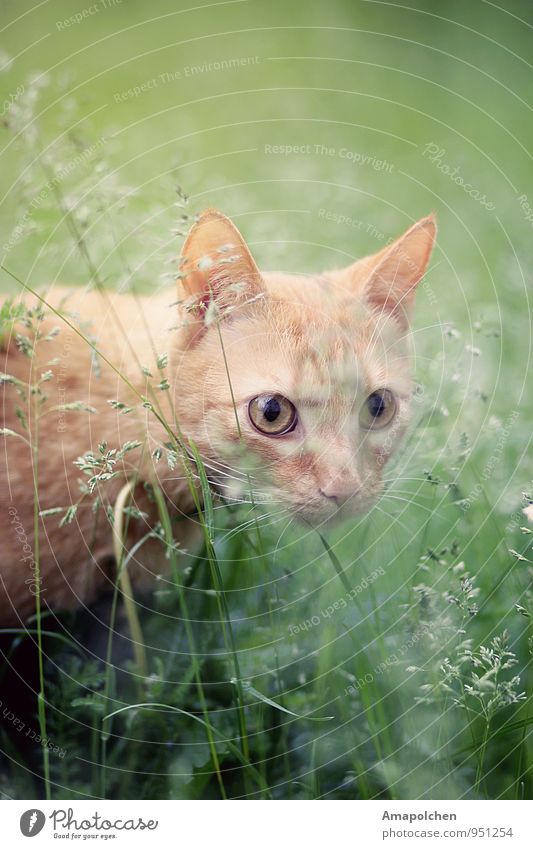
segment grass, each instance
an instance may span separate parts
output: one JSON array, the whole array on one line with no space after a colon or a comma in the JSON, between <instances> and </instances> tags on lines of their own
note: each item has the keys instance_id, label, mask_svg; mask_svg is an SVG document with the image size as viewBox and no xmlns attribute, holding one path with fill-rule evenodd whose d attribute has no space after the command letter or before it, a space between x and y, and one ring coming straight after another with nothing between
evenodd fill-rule
<instances>
[{"instance_id":1,"label":"grass","mask_svg":"<svg viewBox=\"0 0 533 849\"><path fill-rule=\"evenodd\" d=\"M62 34L55 25L70 14L68 3L54 2L9 27L12 56L45 32L55 33L7 67L2 79L8 106L0 160L6 189L0 210L3 237L2 290L43 289L54 280L150 293L173 268L182 234L195 211L213 203L236 218L262 267L302 271L342 264L373 249L432 208L440 221L439 251L420 295L415 328L417 422L392 470L386 494L372 514L327 533L268 520L259 510L214 502L199 457L185 464L191 481L199 474L204 552L193 569L182 570L165 501L156 489L160 541L170 561L172 584L157 585L150 603L134 598L127 584L128 556L120 546L122 512L115 521L116 548L123 567L114 597L96 605L100 628L89 612L43 618L38 608L27 632L3 629L0 683L20 707L16 719L2 694L0 792L6 797L115 798L532 798L531 534L521 509L533 500L530 447L531 398L528 389L531 331L528 296L531 232L522 195L528 196L531 79L529 31L533 21L527 2L504 11L483 3L442 3L437 18L430 3L410 9L337 0L327 10L307 9L305 17L280 3L227 5L192 14L155 2L152 23L142 25L142 6L117 7ZM244 68L186 76L183 69L221 58L258 55L259 61ZM182 69L181 78L117 102L114 95L162 73ZM449 176L453 167L495 205L490 211ZM392 167L355 164L341 150L364 154ZM310 153L266 153L267 145L307 146ZM179 453L184 441L175 423L168 423L169 443ZM42 747L26 731L32 729L55 745ZM445 152L431 160L429 143ZM154 388L151 412L159 415Z\"/></svg>"}]
</instances>

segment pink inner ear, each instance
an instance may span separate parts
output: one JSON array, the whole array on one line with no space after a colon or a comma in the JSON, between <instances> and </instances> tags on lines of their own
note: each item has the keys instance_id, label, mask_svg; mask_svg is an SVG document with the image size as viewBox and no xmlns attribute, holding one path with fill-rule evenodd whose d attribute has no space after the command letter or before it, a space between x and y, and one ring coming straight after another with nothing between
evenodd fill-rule
<instances>
[{"instance_id":1,"label":"pink inner ear","mask_svg":"<svg viewBox=\"0 0 533 849\"><path fill-rule=\"evenodd\" d=\"M392 245L375 256L363 288L368 302L381 312L392 313L403 322L407 321L410 310L413 304L416 287L426 270L431 254L436 234L436 224L432 215L416 223Z\"/></svg>"},{"instance_id":2,"label":"pink inner ear","mask_svg":"<svg viewBox=\"0 0 533 849\"><path fill-rule=\"evenodd\" d=\"M238 303L262 290L260 273L241 235L230 219L215 210L206 210L193 226L184 244L181 261L182 285L186 293L205 307L213 297L226 306Z\"/></svg>"}]
</instances>

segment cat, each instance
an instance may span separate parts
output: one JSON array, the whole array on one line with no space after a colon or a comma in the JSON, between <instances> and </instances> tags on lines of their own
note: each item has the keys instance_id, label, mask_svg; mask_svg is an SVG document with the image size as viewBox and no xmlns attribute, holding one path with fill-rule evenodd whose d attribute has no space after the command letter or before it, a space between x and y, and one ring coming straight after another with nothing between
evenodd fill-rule
<instances>
[{"instance_id":1,"label":"cat","mask_svg":"<svg viewBox=\"0 0 533 849\"><path fill-rule=\"evenodd\" d=\"M0 623L22 623L35 612L37 590L44 611L87 605L116 580L116 543L111 518L125 525L125 550L134 551L127 568L136 586L143 587L164 570L161 541L157 539L154 484L162 490L181 550L195 552L202 534L197 512L202 497L194 451L198 451L214 491L227 500L268 506L273 518L296 517L316 526L369 511L382 491L382 471L408 426L411 393L409 326L416 288L427 267L436 236L435 216L423 217L394 242L347 267L309 277L260 271L234 223L218 211L210 208L198 217L185 240L178 279L178 297L165 291L149 297L54 287L45 294L44 318L33 301L33 313L18 316L16 306L0 344L4 358L3 440L0 501L1 564L0 569ZM174 441L176 434L187 447L181 458Z\"/></svg>"}]
</instances>

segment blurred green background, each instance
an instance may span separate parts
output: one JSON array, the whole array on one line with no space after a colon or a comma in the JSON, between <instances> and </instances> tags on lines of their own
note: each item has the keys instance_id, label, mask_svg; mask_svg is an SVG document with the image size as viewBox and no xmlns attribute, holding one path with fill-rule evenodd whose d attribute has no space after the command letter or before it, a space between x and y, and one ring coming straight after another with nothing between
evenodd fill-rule
<instances>
[{"instance_id":1,"label":"blurred green background","mask_svg":"<svg viewBox=\"0 0 533 849\"><path fill-rule=\"evenodd\" d=\"M363 0L299 3L235 0L194 7L167 2L4 2L1 9L0 83L2 87L0 247L5 268L40 288L56 280L81 285L91 281L69 229L69 214L83 233L94 264L106 286L149 292L169 283L189 218L211 204L234 218L262 268L306 272L340 266L375 250L433 209L439 218L439 243L419 298L414 331L419 423L396 466L397 482L372 515L327 536L353 587L380 568L386 573L356 594L356 603L328 615L323 612L346 592L317 534L275 527L265 531L267 557L255 558L250 536L221 530L218 545L243 674L257 691L300 715L312 711L335 718L322 724L294 718L250 694L251 755L274 797L530 797L529 699L500 707L487 719L486 708L500 678L490 672L485 701L459 706L472 666L460 643L469 638L474 651L507 629L517 665L498 674L504 682L519 673L517 692L530 692L530 550L522 510L531 500L531 266L533 234L532 5L528 2L418 2L407 5ZM186 717L157 720L140 710L128 712L110 747L108 794L121 797L218 795L204 729ZM60 654L51 642L51 726L70 754L53 765L56 794L100 795L99 772L85 748L84 728L99 729L101 679L98 665ZM207 578L199 569L190 592L213 724L236 741L230 678ZM144 623L153 663L152 699L194 710L181 631L160 615L168 601L159 597ZM41 793L35 752L22 750L6 730L0 787L7 796ZM228 795L265 794L221 743ZM479 589L474 616L460 567L462 561ZM116 705L132 702L130 674L125 671ZM445 658L461 671L449 693ZM78 635L88 623L68 620L65 628ZM1 271L2 291L16 291L11 277ZM128 750L128 778L119 771Z\"/></svg>"}]
</instances>

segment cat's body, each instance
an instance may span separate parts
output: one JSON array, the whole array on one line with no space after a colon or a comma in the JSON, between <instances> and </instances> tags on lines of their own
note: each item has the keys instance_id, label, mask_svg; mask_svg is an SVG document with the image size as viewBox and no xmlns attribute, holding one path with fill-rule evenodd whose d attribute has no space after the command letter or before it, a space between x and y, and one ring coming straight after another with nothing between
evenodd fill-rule
<instances>
[{"instance_id":1,"label":"cat's body","mask_svg":"<svg viewBox=\"0 0 533 849\"><path fill-rule=\"evenodd\" d=\"M79 315L102 355L94 358L91 347L73 330L49 312L41 326L43 334L59 326L61 332L51 341L38 343L33 359L18 351L13 335L2 370L25 383L34 382L55 359L54 378L41 387L48 397L39 417L39 448L36 467L39 511L72 505L81 497L78 481L84 477L73 461L90 450L98 453L98 445L106 442L111 449L130 441L143 441L148 430L156 431L160 443L163 435L154 418L138 410L139 398L129 390L103 357L129 378L139 393L145 393L147 380L139 368L131 367L132 353L128 339L143 366L157 372L147 327L159 328L168 325L168 306L174 294L168 291L156 297L136 300L133 296L57 289L45 293L48 304ZM116 578L112 567L113 543L109 522L100 515L96 533L92 497L81 502L73 521L62 528L58 527L64 512L40 519L40 563L43 597L52 607L70 607L89 601L107 583ZM2 544L0 619L9 618L12 604L23 617L35 611L35 569L33 474L32 451L23 439L8 436L0 461L0 532ZM12 384L5 389L4 426L27 437L15 413L22 406L31 428L31 399L24 405ZM150 453L137 448L124 457L128 474L137 468L141 480L152 475ZM106 501L112 505L125 481L121 474L105 484ZM191 511L183 482L165 483L172 495ZM126 415L119 415L108 401L117 400L136 409ZM58 409L80 401L97 412ZM146 498L138 487L135 500L142 510ZM161 393L160 402L165 405L165 393ZM25 297L26 304L35 299ZM68 319L77 326L75 318Z\"/></svg>"},{"instance_id":2,"label":"cat's body","mask_svg":"<svg viewBox=\"0 0 533 849\"><path fill-rule=\"evenodd\" d=\"M367 510L380 494L382 468L406 427L411 388L405 311L429 258L435 231L433 219L424 219L393 246L347 269L311 278L259 273L236 229L220 213L207 212L194 227L184 247L184 274L179 293L190 301L178 307L172 290L148 297L55 289L45 295L46 302L66 316L72 327L48 309L40 328L43 337L56 326L61 330L55 338L38 343L32 358L15 343L15 332L28 333L15 325L2 343L2 371L11 377L5 385L2 426L20 436L5 435L0 467L0 623L22 621L34 612L38 555L42 604L55 609L87 603L115 579L112 525L103 510L93 510L97 494L111 511L127 480L133 487L132 503L145 515L129 517L128 550L152 528L158 519L155 501L143 483L152 482L164 491L175 525L175 536L184 549L195 549L199 535L194 500L182 463L170 469L165 446L177 432L194 441L219 491L228 498L247 499L251 485L254 501L274 501L279 512L299 513L314 523ZM80 480L89 480L73 462L90 450L94 455L138 441L112 469L121 473L97 484L93 494L80 500ZM128 566L136 583L147 583L166 568L160 541L147 539ZM34 476L40 512L79 503L72 521L59 528L60 513L39 516L38 553L34 533ZM17 391L17 386L35 383L49 368L54 375L41 385L46 401ZM376 422L394 401L391 423L377 428ZM97 412L64 409L77 401ZM157 359L164 351L169 353L168 368ZM126 413L111 400L132 409ZM97 356L86 340L93 340Z\"/></svg>"}]
</instances>

